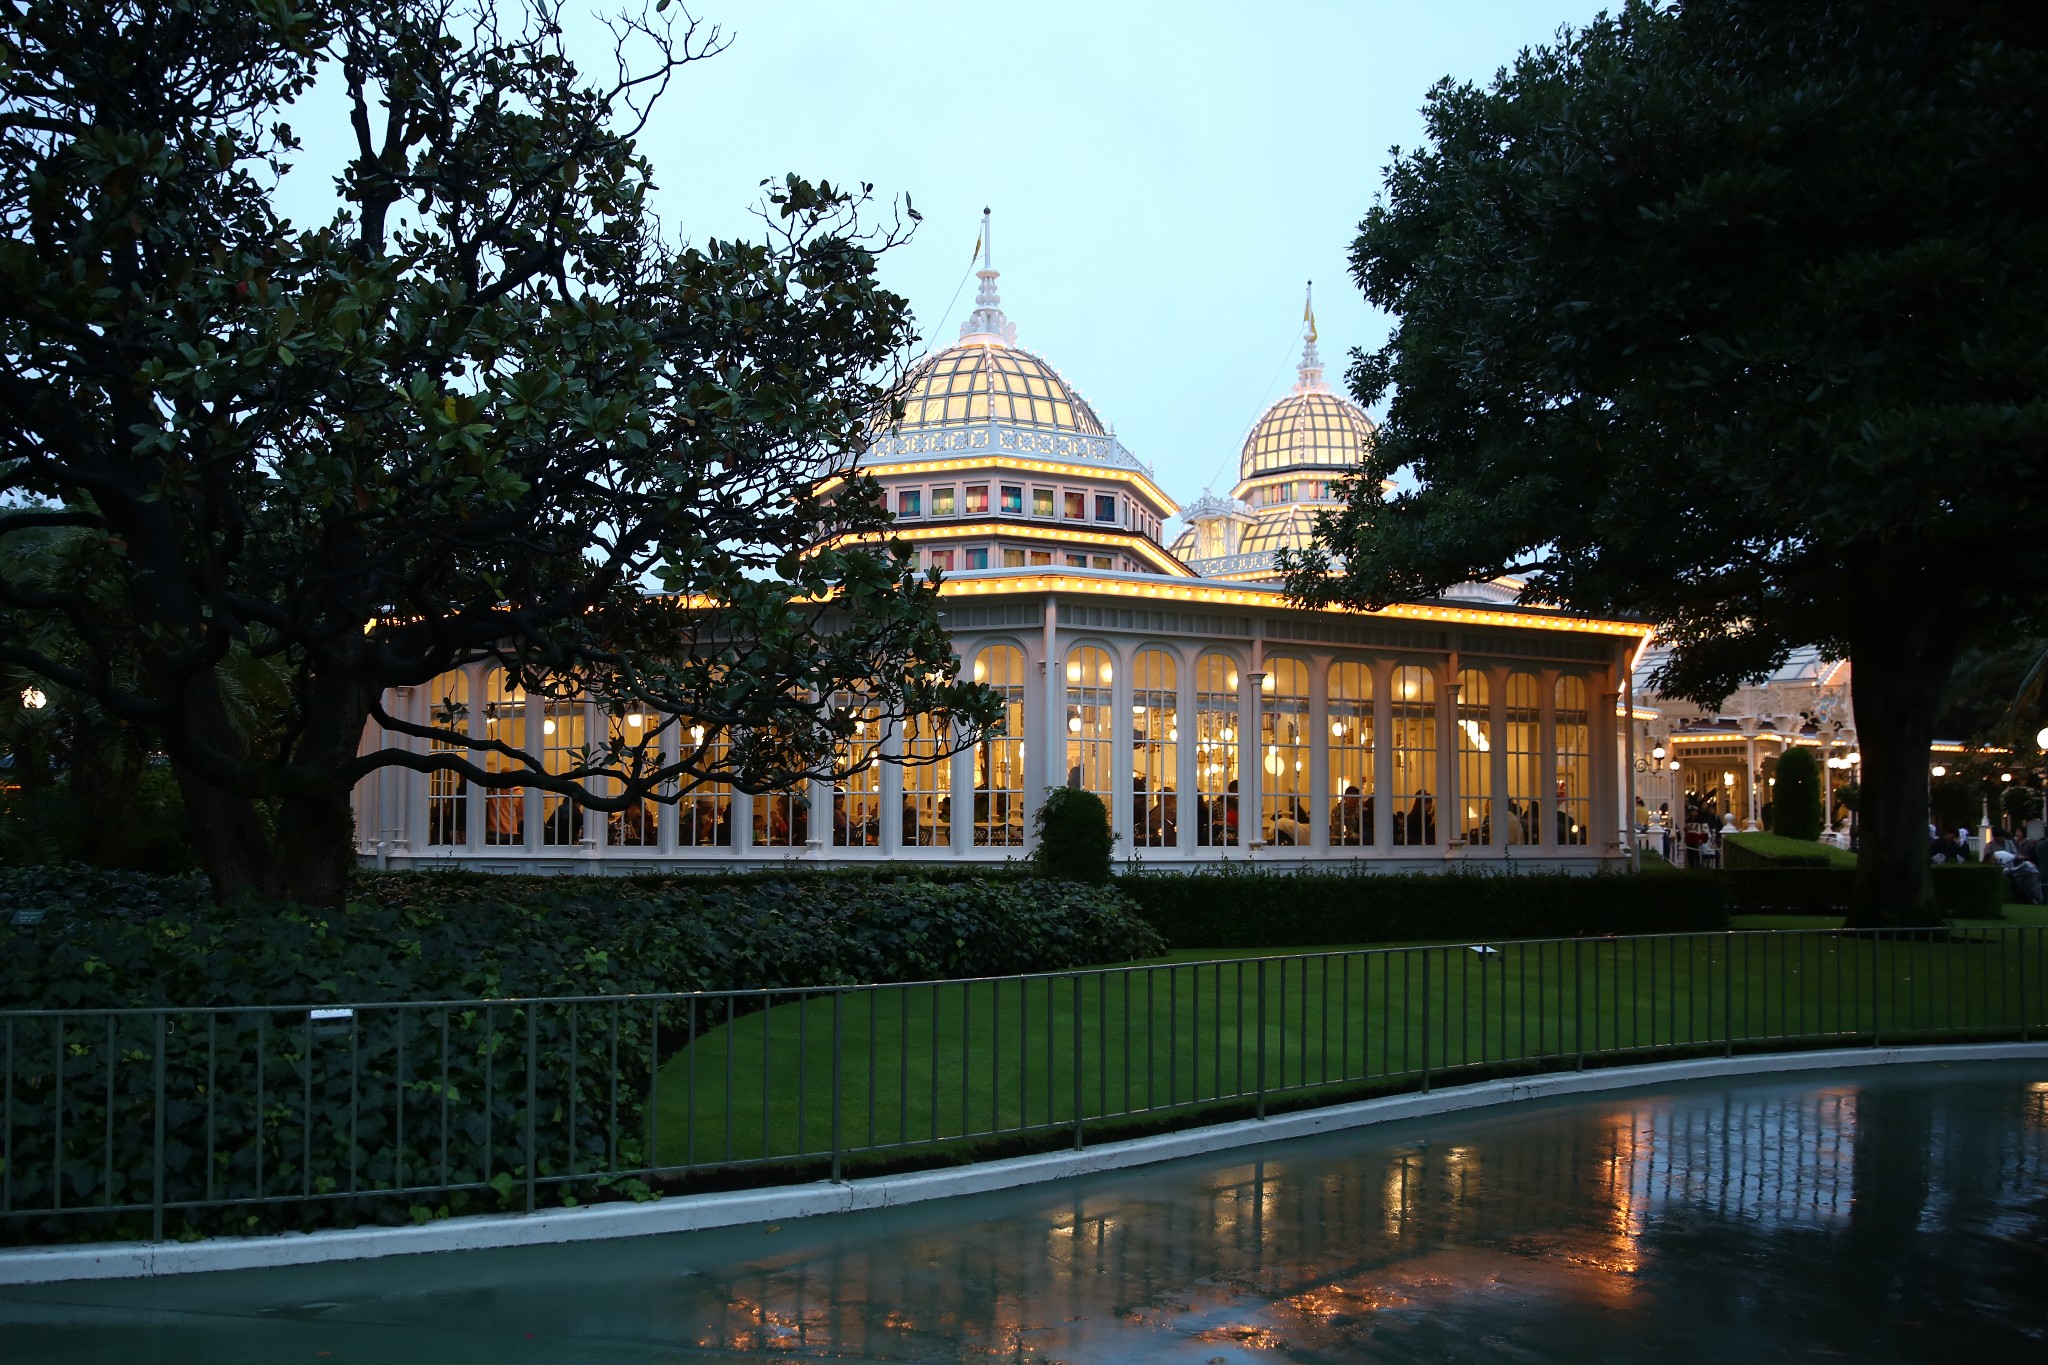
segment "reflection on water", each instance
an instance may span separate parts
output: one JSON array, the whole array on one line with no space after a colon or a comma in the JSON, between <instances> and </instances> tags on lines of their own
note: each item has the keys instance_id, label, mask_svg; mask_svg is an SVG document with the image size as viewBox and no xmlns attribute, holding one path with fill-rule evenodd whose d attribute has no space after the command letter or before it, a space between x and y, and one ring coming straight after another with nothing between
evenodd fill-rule
<instances>
[{"instance_id":1,"label":"reflection on water","mask_svg":"<svg viewBox=\"0 0 2048 1365\"><path fill-rule=\"evenodd\" d=\"M259 1359L288 1339L249 1327L249 1299L297 1300L302 1328L384 1350L435 1327L437 1361L721 1358L890 1360L1574 1360L1778 1358L1825 1353L1864 1359L2043 1359L2048 1344L2048 1081L2019 1065L1896 1072L1824 1084L1715 1085L1436 1121L1265 1148L1257 1158L1170 1166L1011 1194L841 1219L587 1247L449 1257L323 1272L285 1271L177 1282L200 1292L170 1297L161 1286L106 1289L65 1340L118 1356L119 1341L176 1298L181 1312L238 1314L206 1334L206 1360ZM0 1300L0 1320L34 1313L19 1293Z\"/></svg>"}]
</instances>

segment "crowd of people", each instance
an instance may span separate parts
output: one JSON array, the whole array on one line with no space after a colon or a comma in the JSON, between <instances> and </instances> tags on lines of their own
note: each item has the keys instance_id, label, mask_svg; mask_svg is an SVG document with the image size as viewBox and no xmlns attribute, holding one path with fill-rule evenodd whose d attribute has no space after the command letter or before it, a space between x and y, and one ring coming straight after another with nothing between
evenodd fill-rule
<instances>
[{"instance_id":1,"label":"crowd of people","mask_svg":"<svg viewBox=\"0 0 2048 1365\"><path fill-rule=\"evenodd\" d=\"M2039 840L2029 838L2024 828L1996 827L1985 844L1980 861L1999 865L2004 873L2009 903L2036 905L2044 904L2040 859L2048 849L2048 835ZM1935 863L1969 861L1969 832L1959 829L1954 837L1947 837L1934 830L1931 856Z\"/></svg>"}]
</instances>

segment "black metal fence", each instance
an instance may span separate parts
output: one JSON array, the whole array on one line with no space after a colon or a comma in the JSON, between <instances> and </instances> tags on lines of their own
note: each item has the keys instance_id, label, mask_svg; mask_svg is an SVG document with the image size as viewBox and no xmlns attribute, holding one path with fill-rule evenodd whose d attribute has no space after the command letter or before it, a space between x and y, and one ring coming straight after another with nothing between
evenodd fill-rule
<instances>
[{"instance_id":1,"label":"black metal fence","mask_svg":"<svg viewBox=\"0 0 2048 1365\"><path fill-rule=\"evenodd\" d=\"M1814 931L1690 934L1394 948L1138 965L1039 975L824 989L328 1006L0 1012L0 1238L10 1242L200 1235L426 1218L645 1194L692 1176L738 1184L841 1171L850 1159L909 1156L994 1139L1083 1142L1155 1125L1493 1075L1671 1054L1959 1039L2027 1039L2043 1026L2048 929L2012 928L1861 933Z\"/></svg>"}]
</instances>

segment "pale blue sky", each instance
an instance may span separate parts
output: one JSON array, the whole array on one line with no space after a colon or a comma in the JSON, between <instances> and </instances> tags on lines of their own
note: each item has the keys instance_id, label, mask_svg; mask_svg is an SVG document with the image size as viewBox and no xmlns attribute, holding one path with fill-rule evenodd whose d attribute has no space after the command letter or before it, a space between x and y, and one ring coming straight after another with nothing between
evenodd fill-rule
<instances>
[{"instance_id":1,"label":"pale blue sky","mask_svg":"<svg viewBox=\"0 0 2048 1365\"><path fill-rule=\"evenodd\" d=\"M1439 76L1483 82L1520 50L1596 13L1598 0L1362 0L1304 4L908 3L903 0L697 0L693 11L734 38L724 55L686 69L643 141L660 177L662 216L688 237L748 234L760 179L785 173L874 183L878 195L910 194L926 219L912 244L887 258L884 281L911 300L927 339L949 342L970 305L973 281L942 317L968 265L983 204L995 209L995 264L1020 343L1051 359L1183 504L1209 485L1227 492L1246 427L1293 379L1304 280L1314 278L1324 354L1337 383L1350 347L1380 343L1389 324L1365 305L1346 275L1347 246L1377 191L1389 147L1419 142L1423 97Z\"/></svg>"}]
</instances>

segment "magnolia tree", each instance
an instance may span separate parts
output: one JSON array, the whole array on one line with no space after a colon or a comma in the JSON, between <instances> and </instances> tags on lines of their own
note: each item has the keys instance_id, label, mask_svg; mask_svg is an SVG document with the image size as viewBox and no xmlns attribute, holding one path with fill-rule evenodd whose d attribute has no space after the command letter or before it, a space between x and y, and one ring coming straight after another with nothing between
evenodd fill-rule
<instances>
[{"instance_id":1,"label":"magnolia tree","mask_svg":"<svg viewBox=\"0 0 2048 1365\"><path fill-rule=\"evenodd\" d=\"M316 6L20 2L0 12L0 216L0 547L39 538L62 553L0 557L0 662L148 733L174 766L215 893L339 903L352 857L350 790L385 766L453 773L486 788L534 786L604 811L677 797L710 780L761 791L878 760L855 726L931 725L966 745L996 714L983 690L958 682L932 585L896 552L840 549L842 538L887 525L857 460L912 338L905 302L877 286L877 258L908 230L909 207L868 225L868 194L791 178L768 188L758 241L672 241L649 209L653 171L635 141L655 100L687 64L718 49L717 34L655 12L616 20L602 77L578 67L554 6L347 1ZM600 699L613 716L654 711L689 723L609 727L552 764L472 731L455 705L425 719L387 713L382 697L483 659L504 665L517 688ZM301 150L286 115L350 130L333 218L302 227L279 211L279 181ZM277 680L278 704L251 712L236 681L254 667Z\"/></svg>"},{"instance_id":2,"label":"magnolia tree","mask_svg":"<svg viewBox=\"0 0 2048 1365\"><path fill-rule=\"evenodd\" d=\"M1522 574L1529 598L1596 612L1641 612L1672 646L1659 686L1712 706L1805 643L1850 656L1862 771L1857 915L1863 923L1925 922L1933 907L1927 871L1928 752L1935 717L1960 651L2042 618L2039 572L2048 405L2041 318L2048 313L2048 136L2040 93L2048 84L2048 8L2018 0L1959 0L1938 12L1909 0L1635 2L1522 57L1487 89L1442 84L1429 96L1427 145L1397 159L1353 249L1356 280L1399 324L1387 347L1360 357L1350 377L1362 401L1392 397L1365 475L1322 529L1325 548L1293 559L1291 585L1304 599L1371 605L1476 577ZM1408 491L1383 501L1378 480L1406 470Z\"/></svg>"}]
</instances>

